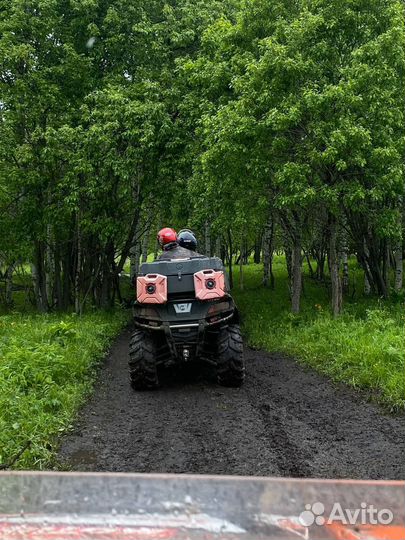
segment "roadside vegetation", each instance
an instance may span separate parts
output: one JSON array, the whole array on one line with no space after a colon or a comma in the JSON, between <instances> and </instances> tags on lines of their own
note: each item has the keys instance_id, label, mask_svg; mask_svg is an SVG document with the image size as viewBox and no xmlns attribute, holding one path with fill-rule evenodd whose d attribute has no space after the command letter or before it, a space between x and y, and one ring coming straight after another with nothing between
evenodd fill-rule
<instances>
[{"instance_id":1,"label":"roadside vegetation","mask_svg":"<svg viewBox=\"0 0 405 540\"><path fill-rule=\"evenodd\" d=\"M16 313L0 316L0 463L2 468L10 467L22 469L45 469L51 465L60 435L70 427L81 404L91 389L97 368L111 340L125 323L127 315L122 309L110 312L88 313L80 317L74 314L29 314Z\"/></svg>"},{"instance_id":2,"label":"roadside vegetation","mask_svg":"<svg viewBox=\"0 0 405 540\"><path fill-rule=\"evenodd\" d=\"M358 288L353 293L353 297L346 302L344 311L338 319L333 317L329 306L327 286L305 275L301 313L296 316L288 310L289 282L284 257L276 256L274 263L274 273L277 286L273 290L264 288L261 282L262 266L251 263L244 268L244 291L235 288L234 293L241 311L244 331L250 345L273 352L285 352L333 379L364 391L374 400L379 402L392 411L405 411L405 315L403 294L393 297L389 303L382 300L365 298L362 292L361 272L355 261L351 261L352 274L357 276L357 285L353 282L352 286Z\"/></svg>"}]
</instances>

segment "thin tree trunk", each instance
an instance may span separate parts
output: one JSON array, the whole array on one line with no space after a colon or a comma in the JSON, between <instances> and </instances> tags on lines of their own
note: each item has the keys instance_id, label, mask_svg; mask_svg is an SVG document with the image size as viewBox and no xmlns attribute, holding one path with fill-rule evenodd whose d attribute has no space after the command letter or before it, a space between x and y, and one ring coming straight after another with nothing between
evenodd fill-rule
<instances>
[{"instance_id":1,"label":"thin tree trunk","mask_svg":"<svg viewBox=\"0 0 405 540\"><path fill-rule=\"evenodd\" d=\"M349 251L347 234L344 228L342 231L342 239L341 252L340 256L342 263L342 293L349 293L349 263L348 265L349 257Z\"/></svg>"},{"instance_id":2,"label":"thin tree trunk","mask_svg":"<svg viewBox=\"0 0 405 540\"><path fill-rule=\"evenodd\" d=\"M141 248L140 243L137 236L137 230L133 237L133 243L130 250L130 277L132 283L139 271L140 254Z\"/></svg>"},{"instance_id":3,"label":"thin tree trunk","mask_svg":"<svg viewBox=\"0 0 405 540\"><path fill-rule=\"evenodd\" d=\"M269 267L270 273L270 287L273 291L275 287L275 277L273 271L273 252L272 250L270 257L270 269Z\"/></svg>"},{"instance_id":4,"label":"thin tree trunk","mask_svg":"<svg viewBox=\"0 0 405 540\"><path fill-rule=\"evenodd\" d=\"M290 246L287 245L286 244L284 254L285 252L285 258L287 271L288 277L291 283L292 277L292 251Z\"/></svg>"},{"instance_id":5,"label":"thin tree trunk","mask_svg":"<svg viewBox=\"0 0 405 540\"><path fill-rule=\"evenodd\" d=\"M96 280L97 280L100 273L102 263L100 262L97 269L93 270L92 277L91 275L90 283L88 287L86 292L84 294L81 302L80 311L81 312L83 311L87 298L91 291L94 290L94 284ZM118 282L119 281L119 277L117 276L116 278Z\"/></svg>"},{"instance_id":6,"label":"thin tree trunk","mask_svg":"<svg viewBox=\"0 0 405 540\"><path fill-rule=\"evenodd\" d=\"M31 273L33 285L34 294L37 307L38 311L42 311L42 304L41 289L39 285L39 279L37 267L35 263L31 263Z\"/></svg>"},{"instance_id":7,"label":"thin tree trunk","mask_svg":"<svg viewBox=\"0 0 405 540\"><path fill-rule=\"evenodd\" d=\"M317 263L317 266L316 273L319 280L322 281L324 280L325 272L325 260L324 256L321 256Z\"/></svg>"},{"instance_id":8,"label":"thin tree trunk","mask_svg":"<svg viewBox=\"0 0 405 540\"><path fill-rule=\"evenodd\" d=\"M110 269L109 267L107 253L104 253L103 255L101 279L100 304L102 308L108 309L111 305L111 288Z\"/></svg>"},{"instance_id":9,"label":"thin tree trunk","mask_svg":"<svg viewBox=\"0 0 405 540\"><path fill-rule=\"evenodd\" d=\"M390 243L387 239L384 243L384 248L383 271L383 278L385 286L386 293L385 297L388 298L390 293L390 266L391 268L390 259L391 251L390 244Z\"/></svg>"},{"instance_id":10,"label":"thin tree trunk","mask_svg":"<svg viewBox=\"0 0 405 540\"><path fill-rule=\"evenodd\" d=\"M139 234L139 229L141 210L142 203L143 199L141 193L140 181L135 181L133 188L133 201L134 207L132 221L129 227L126 241L121 253L120 259L118 263L115 267L115 274L117 275L121 273L130 254L135 242L135 240Z\"/></svg>"},{"instance_id":11,"label":"thin tree trunk","mask_svg":"<svg viewBox=\"0 0 405 540\"><path fill-rule=\"evenodd\" d=\"M367 296L371 294L371 286L368 277L367 272L364 272L364 294Z\"/></svg>"},{"instance_id":12,"label":"thin tree trunk","mask_svg":"<svg viewBox=\"0 0 405 540\"><path fill-rule=\"evenodd\" d=\"M5 274L5 302L7 307L12 307L13 305L13 277L15 269L18 263L19 262L15 261L7 267Z\"/></svg>"},{"instance_id":13,"label":"thin tree trunk","mask_svg":"<svg viewBox=\"0 0 405 540\"><path fill-rule=\"evenodd\" d=\"M249 263L249 257L251 253L251 250L249 250L248 243L246 239L245 240L243 246L243 264L248 265Z\"/></svg>"},{"instance_id":14,"label":"thin tree trunk","mask_svg":"<svg viewBox=\"0 0 405 540\"><path fill-rule=\"evenodd\" d=\"M349 272L348 257L348 253L346 249L342 252L342 291L346 293L349 291Z\"/></svg>"},{"instance_id":15,"label":"thin tree trunk","mask_svg":"<svg viewBox=\"0 0 405 540\"><path fill-rule=\"evenodd\" d=\"M70 241L66 247L66 251L62 260L62 308L65 309L71 304L72 298L72 268L74 274L74 270L72 260L72 244Z\"/></svg>"},{"instance_id":16,"label":"thin tree trunk","mask_svg":"<svg viewBox=\"0 0 405 540\"><path fill-rule=\"evenodd\" d=\"M233 247L231 230L229 228L228 230L228 234L229 254L228 260L229 274L229 281L230 287L232 290L233 286L233 265L232 267L233 261Z\"/></svg>"},{"instance_id":17,"label":"thin tree trunk","mask_svg":"<svg viewBox=\"0 0 405 540\"><path fill-rule=\"evenodd\" d=\"M297 230L294 235L294 239L293 246L291 253L291 284L292 288L291 295L291 304L292 312L296 314L300 313L300 303L302 288L302 268L301 245L301 240L300 235Z\"/></svg>"},{"instance_id":18,"label":"thin tree trunk","mask_svg":"<svg viewBox=\"0 0 405 540\"><path fill-rule=\"evenodd\" d=\"M51 308L53 307L54 301L54 291L55 269L55 263L53 251L52 246L52 228L48 224L46 236L47 238L45 250L45 282L47 298Z\"/></svg>"},{"instance_id":19,"label":"thin tree trunk","mask_svg":"<svg viewBox=\"0 0 405 540\"><path fill-rule=\"evenodd\" d=\"M136 242L134 252L134 259L135 267L134 265L135 274L136 276L139 272L140 261L141 253L141 244L138 240L138 242Z\"/></svg>"},{"instance_id":20,"label":"thin tree trunk","mask_svg":"<svg viewBox=\"0 0 405 540\"><path fill-rule=\"evenodd\" d=\"M403 286L403 260L402 243L400 242L397 246L395 252L395 279L394 288L396 292L400 292Z\"/></svg>"},{"instance_id":21,"label":"thin tree trunk","mask_svg":"<svg viewBox=\"0 0 405 540\"><path fill-rule=\"evenodd\" d=\"M364 257L366 263L364 268L367 272L372 291L377 293L385 298L388 298L389 293L384 276L385 254L384 246L373 230L368 230L365 240Z\"/></svg>"},{"instance_id":22,"label":"thin tree trunk","mask_svg":"<svg viewBox=\"0 0 405 540\"><path fill-rule=\"evenodd\" d=\"M270 281L274 289L274 276L272 276L272 267L273 243L274 227L273 218L271 214L265 226L263 237L263 285L267 287Z\"/></svg>"},{"instance_id":23,"label":"thin tree trunk","mask_svg":"<svg viewBox=\"0 0 405 540\"><path fill-rule=\"evenodd\" d=\"M80 289L80 280L82 260L82 241L80 225L80 216L78 211L77 217L76 228L76 262L74 274L74 304L76 314L81 314Z\"/></svg>"},{"instance_id":24,"label":"thin tree trunk","mask_svg":"<svg viewBox=\"0 0 405 540\"><path fill-rule=\"evenodd\" d=\"M102 279L101 288L101 306L104 308L110 308L113 306L114 298L114 292L113 288L114 284L114 279L117 274L114 263L114 255L115 253L113 240L109 239L105 246L103 253L102 270L101 281ZM138 260L139 262L139 255Z\"/></svg>"},{"instance_id":25,"label":"thin tree trunk","mask_svg":"<svg viewBox=\"0 0 405 540\"><path fill-rule=\"evenodd\" d=\"M341 312L342 306L342 287L339 272L339 259L337 253L337 224L335 216L331 216L330 223L330 235L329 258L329 262L331 282L332 304L332 312L334 317L338 316Z\"/></svg>"},{"instance_id":26,"label":"thin tree trunk","mask_svg":"<svg viewBox=\"0 0 405 540\"><path fill-rule=\"evenodd\" d=\"M219 235L216 239L215 246L215 256L221 258L221 238Z\"/></svg>"},{"instance_id":27,"label":"thin tree trunk","mask_svg":"<svg viewBox=\"0 0 405 540\"><path fill-rule=\"evenodd\" d=\"M311 263L310 256L307 250L304 251L304 252L310 274L310 277L313 279L315 274Z\"/></svg>"},{"instance_id":28,"label":"thin tree trunk","mask_svg":"<svg viewBox=\"0 0 405 540\"><path fill-rule=\"evenodd\" d=\"M204 231L205 245L205 253L209 258L211 255L211 226L208 220L205 223Z\"/></svg>"},{"instance_id":29,"label":"thin tree trunk","mask_svg":"<svg viewBox=\"0 0 405 540\"><path fill-rule=\"evenodd\" d=\"M244 240L242 238L240 247L241 253L240 251L239 268L239 284L240 290L242 290L243 292L244 286L244 279L243 266L244 262L243 251L245 244Z\"/></svg>"},{"instance_id":30,"label":"thin tree trunk","mask_svg":"<svg viewBox=\"0 0 405 540\"><path fill-rule=\"evenodd\" d=\"M43 255L43 247L41 242L35 242L35 262L31 266L34 291L37 307L38 311L43 312L47 312L49 307L46 292L44 272Z\"/></svg>"},{"instance_id":31,"label":"thin tree trunk","mask_svg":"<svg viewBox=\"0 0 405 540\"><path fill-rule=\"evenodd\" d=\"M135 297L136 295L137 281L136 277L139 272L140 260L141 250L141 246L140 242L138 238L139 220L135 224L131 246L129 250L130 262L130 281L134 288ZM158 254L156 250L154 258L156 261Z\"/></svg>"},{"instance_id":32,"label":"thin tree trunk","mask_svg":"<svg viewBox=\"0 0 405 540\"><path fill-rule=\"evenodd\" d=\"M58 309L62 308L63 300L62 293L61 272L60 249L55 241L54 264L54 293L56 304L56 308Z\"/></svg>"},{"instance_id":33,"label":"thin tree trunk","mask_svg":"<svg viewBox=\"0 0 405 540\"><path fill-rule=\"evenodd\" d=\"M254 263L256 264L260 264L261 260L262 245L263 241L262 235L259 235L256 239L254 249Z\"/></svg>"},{"instance_id":34,"label":"thin tree trunk","mask_svg":"<svg viewBox=\"0 0 405 540\"><path fill-rule=\"evenodd\" d=\"M140 186L140 182L138 182L134 185L133 192L133 198L136 208L134 215L134 218L132 226L133 232L129 250L130 262L130 275L131 283L134 283L139 270L139 266L141 251L140 239L139 238L140 234L141 212L141 203Z\"/></svg>"},{"instance_id":35,"label":"thin tree trunk","mask_svg":"<svg viewBox=\"0 0 405 540\"><path fill-rule=\"evenodd\" d=\"M220 251L220 259L225 263L227 259L227 251L226 242L221 242Z\"/></svg>"},{"instance_id":36,"label":"thin tree trunk","mask_svg":"<svg viewBox=\"0 0 405 540\"><path fill-rule=\"evenodd\" d=\"M149 224L144 235L142 245L142 263L147 263L149 245L150 231L150 226Z\"/></svg>"},{"instance_id":37,"label":"thin tree trunk","mask_svg":"<svg viewBox=\"0 0 405 540\"><path fill-rule=\"evenodd\" d=\"M371 284L370 280L372 276L369 267L367 260L368 261L369 254L368 249L366 242L364 238L363 245L363 252L361 255L361 260L363 265L364 271L364 294L368 297L371 293Z\"/></svg>"}]
</instances>

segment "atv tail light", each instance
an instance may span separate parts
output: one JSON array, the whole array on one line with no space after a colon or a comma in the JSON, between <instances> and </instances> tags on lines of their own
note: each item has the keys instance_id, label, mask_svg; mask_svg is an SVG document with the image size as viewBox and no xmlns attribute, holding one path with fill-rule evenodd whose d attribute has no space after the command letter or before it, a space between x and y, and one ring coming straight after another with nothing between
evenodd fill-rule
<instances>
[{"instance_id":1,"label":"atv tail light","mask_svg":"<svg viewBox=\"0 0 405 540\"><path fill-rule=\"evenodd\" d=\"M145 276L137 276L137 300L139 303L150 304L162 304L167 302L167 277L159 274L149 274Z\"/></svg>"},{"instance_id":2,"label":"atv tail light","mask_svg":"<svg viewBox=\"0 0 405 540\"><path fill-rule=\"evenodd\" d=\"M194 285L196 298L203 300L207 300L224 297L225 293L225 277L223 271L203 270L194 274Z\"/></svg>"}]
</instances>

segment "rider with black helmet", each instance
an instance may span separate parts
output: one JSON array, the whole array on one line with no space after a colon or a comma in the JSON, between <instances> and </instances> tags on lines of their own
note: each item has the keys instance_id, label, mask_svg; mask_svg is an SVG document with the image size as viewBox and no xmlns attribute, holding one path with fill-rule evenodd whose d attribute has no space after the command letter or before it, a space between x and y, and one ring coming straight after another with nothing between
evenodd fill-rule
<instances>
[{"instance_id":1,"label":"rider with black helmet","mask_svg":"<svg viewBox=\"0 0 405 540\"><path fill-rule=\"evenodd\" d=\"M177 239L178 245L193 252L192 257L201 258L205 257L196 251L197 247L197 241L195 236L193 232L189 229L182 229L178 234Z\"/></svg>"}]
</instances>

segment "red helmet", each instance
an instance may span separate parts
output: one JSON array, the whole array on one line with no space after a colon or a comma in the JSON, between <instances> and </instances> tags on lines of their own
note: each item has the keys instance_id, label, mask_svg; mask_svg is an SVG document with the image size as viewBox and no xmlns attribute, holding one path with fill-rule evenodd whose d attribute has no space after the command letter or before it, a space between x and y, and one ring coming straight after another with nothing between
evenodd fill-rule
<instances>
[{"instance_id":1,"label":"red helmet","mask_svg":"<svg viewBox=\"0 0 405 540\"><path fill-rule=\"evenodd\" d=\"M178 241L177 240L177 234L175 230L167 227L162 229L158 232L157 239L162 248L167 244Z\"/></svg>"}]
</instances>

